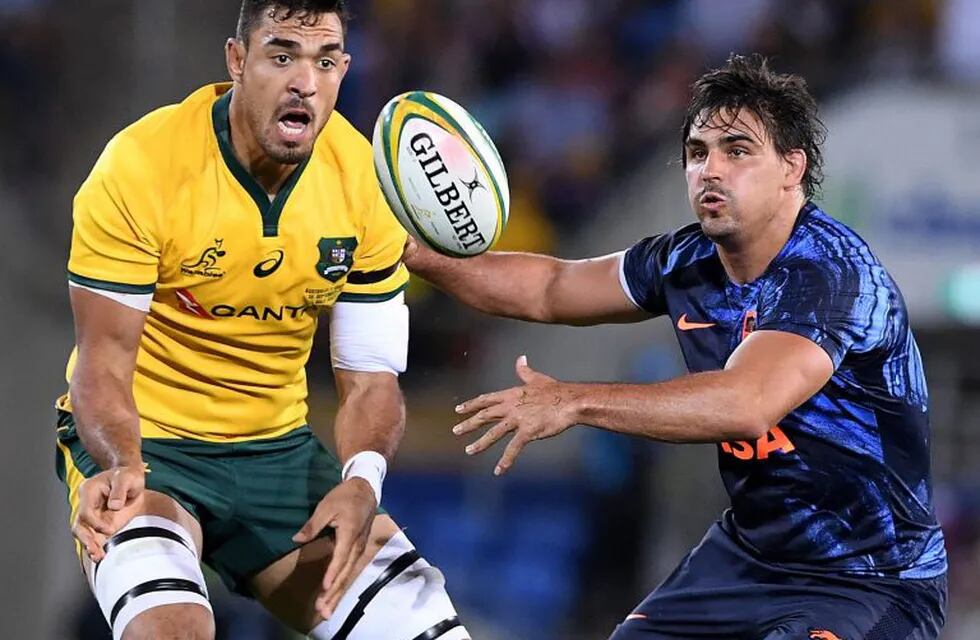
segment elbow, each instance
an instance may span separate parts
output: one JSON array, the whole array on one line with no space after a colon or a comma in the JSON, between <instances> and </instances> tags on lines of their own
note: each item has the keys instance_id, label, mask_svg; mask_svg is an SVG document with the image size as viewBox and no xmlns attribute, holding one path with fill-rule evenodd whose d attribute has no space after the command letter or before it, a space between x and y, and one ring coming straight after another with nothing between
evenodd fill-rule
<instances>
[{"instance_id":1,"label":"elbow","mask_svg":"<svg viewBox=\"0 0 980 640\"><path fill-rule=\"evenodd\" d=\"M765 436L775 423L765 402L764 393L761 389L748 390L743 388L736 393L738 399L727 413L728 417L728 426L736 440L744 440L753 441Z\"/></svg>"},{"instance_id":2,"label":"elbow","mask_svg":"<svg viewBox=\"0 0 980 640\"><path fill-rule=\"evenodd\" d=\"M754 441L765 436L773 425L766 421L759 412L736 412L731 417L731 421L729 425L730 432L730 437L725 439L750 441Z\"/></svg>"}]
</instances>

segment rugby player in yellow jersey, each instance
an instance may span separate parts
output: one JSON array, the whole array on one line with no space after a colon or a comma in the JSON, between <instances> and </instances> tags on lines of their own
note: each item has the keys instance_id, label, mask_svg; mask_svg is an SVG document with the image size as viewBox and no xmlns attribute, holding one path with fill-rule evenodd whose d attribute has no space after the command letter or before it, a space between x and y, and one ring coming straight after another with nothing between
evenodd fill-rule
<instances>
[{"instance_id":1,"label":"rugby player in yellow jersey","mask_svg":"<svg viewBox=\"0 0 980 640\"><path fill-rule=\"evenodd\" d=\"M332 108L351 57L344 52L346 9L342 0L245 0L236 35L225 47L232 83L203 87L178 104L154 111L113 137L76 196L69 276L77 345L68 365L69 392L58 401L58 473L67 486L74 535L87 579L117 638L213 638L214 624L199 561L210 565L233 590L256 599L288 625L318 640L467 640L439 572L422 559L389 516L377 512L385 470L404 430L404 406L397 379L407 357L408 313L402 296L409 275L399 261L406 237L385 204L374 174L369 143ZM305 372L319 312L330 311L331 352L340 400L334 428L339 461L322 446L307 427Z\"/></svg>"}]
</instances>

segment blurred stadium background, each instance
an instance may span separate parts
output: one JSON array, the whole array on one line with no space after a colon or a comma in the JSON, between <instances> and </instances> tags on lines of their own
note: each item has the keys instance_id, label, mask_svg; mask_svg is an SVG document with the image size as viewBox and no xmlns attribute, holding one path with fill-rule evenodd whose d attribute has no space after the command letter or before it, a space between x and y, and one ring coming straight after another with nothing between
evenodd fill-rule
<instances>
[{"instance_id":1,"label":"blurred stadium background","mask_svg":"<svg viewBox=\"0 0 980 640\"><path fill-rule=\"evenodd\" d=\"M820 99L829 136L823 205L867 237L904 289L926 364L932 400L935 493L951 559L951 605L945 639L980 638L980 192L980 1L966 0L355 0L348 46L355 59L338 107L367 135L382 104L399 91L422 88L444 93L472 109L498 143L511 175L514 213L503 246L579 258L619 250L641 237L689 220L677 155L680 119L690 81L733 51L766 53L780 70L803 73ZM580 428L530 448L507 479L491 478L492 458L468 460L448 429L457 400L513 383L513 360L524 352L538 369L566 379L652 381L676 375L683 369L667 323L596 329L543 328L477 316L415 281L410 371L403 377L409 409L409 431L386 487L385 503L426 556L441 567L470 630L481 640L603 638L701 536L725 504L711 446L661 446ZM95 640L109 637L72 559L64 495L53 474L53 399L63 390L62 367L73 340L64 278L72 195L111 134L156 106L177 101L199 85L225 78L221 44L235 29L236 0L0 0L0 215L7 231L0 235L3 444L0 625L2 638ZM290 638L244 599L218 596L219 638L268 640ZM326 344L311 361L312 424L329 440L333 395Z\"/></svg>"}]
</instances>

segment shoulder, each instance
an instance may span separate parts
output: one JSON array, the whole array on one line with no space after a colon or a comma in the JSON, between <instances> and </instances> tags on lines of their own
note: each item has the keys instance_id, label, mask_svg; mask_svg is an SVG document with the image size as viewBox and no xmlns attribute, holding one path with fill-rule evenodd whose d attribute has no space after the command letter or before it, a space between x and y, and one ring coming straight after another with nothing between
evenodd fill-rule
<instances>
[{"instance_id":1,"label":"shoulder","mask_svg":"<svg viewBox=\"0 0 980 640\"><path fill-rule=\"evenodd\" d=\"M627 251L627 260L637 267L642 266L647 269L655 269L664 277L716 254L716 249L712 242L704 235L699 223L693 223L670 232L644 238Z\"/></svg>"},{"instance_id":2,"label":"shoulder","mask_svg":"<svg viewBox=\"0 0 980 640\"><path fill-rule=\"evenodd\" d=\"M373 170L372 148L370 142L340 113L334 110L319 136L314 153L316 161L327 165L331 168L338 171L345 180L360 180L369 169Z\"/></svg>"},{"instance_id":3,"label":"shoulder","mask_svg":"<svg viewBox=\"0 0 980 640\"><path fill-rule=\"evenodd\" d=\"M208 85L196 91L181 102L157 108L120 131L108 142L96 165L94 172L112 176L118 181L165 178L178 172L183 168L188 169L198 168L206 159L206 149L210 148L211 124L211 109L215 99L227 90L227 85Z\"/></svg>"},{"instance_id":4,"label":"shoulder","mask_svg":"<svg viewBox=\"0 0 980 640\"><path fill-rule=\"evenodd\" d=\"M896 289L896 285L869 245L859 234L844 223L832 217L814 205L808 205L798 226L794 232L786 251L775 266L790 279L803 280L823 279L827 285L857 293L876 288Z\"/></svg>"}]
</instances>

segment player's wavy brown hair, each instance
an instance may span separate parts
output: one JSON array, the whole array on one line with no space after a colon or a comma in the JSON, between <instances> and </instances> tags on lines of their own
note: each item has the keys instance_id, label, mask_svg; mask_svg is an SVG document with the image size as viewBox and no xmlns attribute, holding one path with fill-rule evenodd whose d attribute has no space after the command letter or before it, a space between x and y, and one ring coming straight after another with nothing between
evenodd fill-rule
<instances>
[{"instance_id":1,"label":"player's wavy brown hair","mask_svg":"<svg viewBox=\"0 0 980 640\"><path fill-rule=\"evenodd\" d=\"M345 33L351 14L346 0L243 0L236 32L236 37L247 45L251 33L264 15L269 15L275 22L281 22L296 16L305 23L314 24L323 13L336 13L341 20Z\"/></svg>"},{"instance_id":2,"label":"player's wavy brown hair","mask_svg":"<svg viewBox=\"0 0 980 640\"><path fill-rule=\"evenodd\" d=\"M822 146L826 138L826 128L818 116L818 107L803 78L797 75L775 73L771 70L765 57L757 54L746 56L732 54L723 67L707 72L692 85L693 94L684 119L682 134L682 145L686 142L692 126L702 126L720 112L725 111L735 115L743 108L756 115L763 125L777 152L783 155L794 149L803 149L807 158L807 164L802 180L803 192L808 199L818 194L823 180L823 163ZM682 153L682 164L686 165L686 159Z\"/></svg>"}]
</instances>

